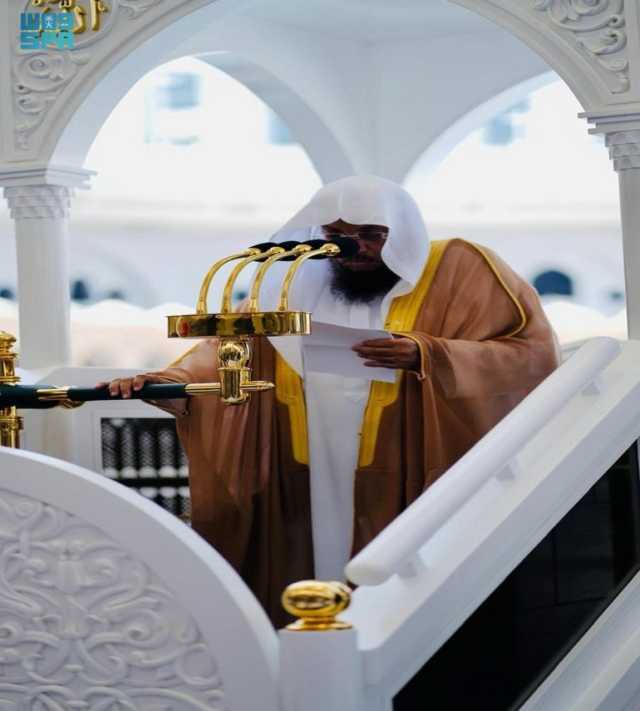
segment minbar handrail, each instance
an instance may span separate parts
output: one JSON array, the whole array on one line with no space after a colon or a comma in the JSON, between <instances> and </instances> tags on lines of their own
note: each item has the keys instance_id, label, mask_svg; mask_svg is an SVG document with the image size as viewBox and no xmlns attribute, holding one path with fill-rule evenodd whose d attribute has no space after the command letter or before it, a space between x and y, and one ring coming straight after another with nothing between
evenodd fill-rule
<instances>
[{"instance_id":1,"label":"minbar handrail","mask_svg":"<svg viewBox=\"0 0 640 711\"><path fill-rule=\"evenodd\" d=\"M589 341L547 378L511 412L354 558L345 569L349 580L359 585L380 585L395 574L410 571L419 551L456 512L492 477L517 475L516 455L549 421L554 414L576 395L589 387L598 388L598 376L621 352L621 345L616 339L601 337Z\"/></svg>"}]
</instances>

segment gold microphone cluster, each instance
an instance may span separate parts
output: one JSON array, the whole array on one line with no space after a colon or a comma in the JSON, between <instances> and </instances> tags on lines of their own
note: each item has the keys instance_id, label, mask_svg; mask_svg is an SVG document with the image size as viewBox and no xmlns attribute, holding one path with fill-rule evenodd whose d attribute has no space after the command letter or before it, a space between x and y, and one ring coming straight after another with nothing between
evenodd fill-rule
<instances>
[{"instance_id":1,"label":"gold microphone cluster","mask_svg":"<svg viewBox=\"0 0 640 711\"><path fill-rule=\"evenodd\" d=\"M206 274L200 290L195 314L168 316L168 336L183 338L217 338L218 383L161 384L147 384L130 395L134 399L157 400L209 395L219 395L225 404L234 405L245 403L252 393L272 389L275 384L265 381L251 381L251 337L271 337L291 335L308 335L311 331L311 317L309 313L289 310L289 295L292 284L300 268L307 260L341 256L346 257L356 255L359 249L356 240L339 238L331 241L313 240L307 242L263 243L227 257L214 264ZM18 447L22 422L17 409L46 409L58 406L74 408L88 402L122 399L111 395L108 386L90 388L46 385L21 385L15 371L16 354L13 350L15 337L0 331L0 446ZM269 269L278 261L291 261L282 281L278 303L275 311L263 311L260 307L260 292ZM232 310L233 290L239 275L245 268L254 263L258 264L245 310L237 313ZM226 265L236 261L225 284L220 313L209 313L207 305L210 286L217 273Z\"/></svg>"},{"instance_id":2,"label":"gold microphone cluster","mask_svg":"<svg viewBox=\"0 0 640 711\"><path fill-rule=\"evenodd\" d=\"M313 240L307 242L263 243L227 257L214 264L205 276L199 294L195 314L168 316L168 337L193 338L204 338L215 337L308 335L310 331L310 314L289 309L289 295L293 281L300 268L307 260L345 255L358 247L354 240L343 239L331 241ZM260 307L260 291L268 271L275 263L281 261L292 262L283 279L278 304L275 311L263 311ZM239 313L232 310L232 297L234 287L241 272L249 265L259 263L254 277L245 311ZM220 313L208 313L208 296L211 283L218 272L231 261L237 261L224 286Z\"/></svg>"},{"instance_id":3,"label":"gold microphone cluster","mask_svg":"<svg viewBox=\"0 0 640 711\"><path fill-rule=\"evenodd\" d=\"M296 335L300 336L309 335L311 331L311 315L307 312L289 310L289 295L294 280L301 266L308 260L344 256L352 256L359 251L355 240L344 238L330 241L316 240L306 242L262 243L216 262L205 275L199 294L195 314L168 316L168 337L173 338L218 338L218 369L220 377L220 396L225 404L240 404L246 402L251 393L274 388L273 383L262 381L251 381L249 362L251 354L249 337L274 337ZM282 260L291 262L282 282L278 303L275 311L263 311L260 306L261 289L269 269ZM241 272L251 264L258 264L244 311L233 312L232 299L234 287ZM227 279L223 293L220 313L208 313L209 289L214 278L223 267L233 261L237 262Z\"/></svg>"}]
</instances>

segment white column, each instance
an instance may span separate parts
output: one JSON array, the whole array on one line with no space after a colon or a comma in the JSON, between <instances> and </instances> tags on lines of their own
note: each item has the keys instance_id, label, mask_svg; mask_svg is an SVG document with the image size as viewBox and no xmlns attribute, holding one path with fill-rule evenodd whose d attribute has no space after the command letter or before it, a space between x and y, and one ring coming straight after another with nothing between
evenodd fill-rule
<instances>
[{"instance_id":1,"label":"white column","mask_svg":"<svg viewBox=\"0 0 640 711\"><path fill-rule=\"evenodd\" d=\"M68 364L70 360L69 279L69 250L68 223L71 192L67 186L45 185L7 187L4 191L15 226L18 279L17 284L19 312L20 358L21 367L31 369Z\"/></svg>"},{"instance_id":2,"label":"white column","mask_svg":"<svg viewBox=\"0 0 640 711\"><path fill-rule=\"evenodd\" d=\"M619 178L621 215L625 271L627 315L629 338L640 339L640 129L624 130L606 134L606 141L615 169L618 173Z\"/></svg>"},{"instance_id":3,"label":"white column","mask_svg":"<svg viewBox=\"0 0 640 711\"><path fill-rule=\"evenodd\" d=\"M11 171L0 171L0 180L15 226L17 263L17 283L19 314L20 366L26 369L37 369L70 364L71 353L69 277L69 219L70 203L74 187L85 187L91 172L80 169L58 169L49 167L16 169Z\"/></svg>"},{"instance_id":4,"label":"white column","mask_svg":"<svg viewBox=\"0 0 640 711\"><path fill-rule=\"evenodd\" d=\"M595 126L588 132L595 135L604 135L611 159L619 177L620 202L625 274L628 333L630 339L640 339L640 114L632 112L625 113L621 106L619 111L613 110L580 114Z\"/></svg>"}]
</instances>

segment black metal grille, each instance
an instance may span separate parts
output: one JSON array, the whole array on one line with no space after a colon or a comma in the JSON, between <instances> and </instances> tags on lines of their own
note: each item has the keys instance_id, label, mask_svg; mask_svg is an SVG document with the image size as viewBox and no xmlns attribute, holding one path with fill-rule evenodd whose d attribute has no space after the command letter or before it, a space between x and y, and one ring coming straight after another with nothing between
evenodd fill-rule
<instances>
[{"instance_id":1,"label":"black metal grille","mask_svg":"<svg viewBox=\"0 0 640 711\"><path fill-rule=\"evenodd\" d=\"M167 418L102 418L101 423L102 459L104 475L135 490L185 521L190 520L190 503L187 461L176 432L175 420Z\"/></svg>"},{"instance_id":2,"label":"black metal grille","mask_svg":"<svg viewBox=\"0 0 640 711\"><path fill-rule=\"evenodd\" d=\"M635 443L605 474L442 647L394 699L394 711L421 711L428 708L457 709L472 708L476 711L512 711L519 709L616 596L629 579L640 570L640 491L637 447Z\"/></svg>"}]
</instances>

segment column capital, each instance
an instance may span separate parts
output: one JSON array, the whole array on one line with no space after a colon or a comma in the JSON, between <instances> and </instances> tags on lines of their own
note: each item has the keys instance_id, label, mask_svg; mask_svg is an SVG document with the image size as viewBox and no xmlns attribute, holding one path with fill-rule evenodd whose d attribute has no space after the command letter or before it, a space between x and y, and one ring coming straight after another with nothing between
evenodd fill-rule
<instances>
[{"instance_id":1,"label":"column capital","mask_svg":"<svg viewBox=\"0 0 640 711\"><path fill-rule=\"evenodd\" d=\"M614 165L614 169L618 172L635 169L640 169L640 128L617 132L607 133L605 137L605 143L609 150L609 153Z\"/></svg>"},{"instance_id":2,"label":"column capital","mask_svg":"<svg viewBox=\"0 0 640 711\"><path fill-rule=\"evenodd\" d=\"M68 219L70 211L70 205L73 189L65 186L53 185L24 185L24 186L4 187L4 195L8 203L11 217L15 220L32 219Z\"/></svg>"},{"instance_id":3,"label":"column capital","mask_svg":"<svg viewBox=\"0 0 640 711\"><path fill-rule=\"evenodd\" d=\"M40 185L48 185L63 186L69 188L89 189L92 176L97 172L75 167L55 165L43 165L31 164L0 164L0 187L16 187Z\"/></svg>"},{"instance_id":4,"label":"column capital","mask_svg":"<svg viewBox=\"0 0 640 711\"><path fill-rule=\"evenodd\" d=\"M630 170L640 169L640 112L619 113L613 112L598 112L581 114L581 117L585 118L594 126L588 130L591 135L603 135L615 170L619 172Z\"/></svg>"},{"instance_id":5,"label":"column capital","mask_svg":"<svg viewBox=\"0 0 640 711\"><path fill-rule=\"evenodd\" d=\"M0 187L4 187L4 195L8 203L12 219L68 219L70 204L75 188L88 189L94 171L64 166L38 165L31 165L25 166L0 166Z\"/></svg>"}]
</instances>

